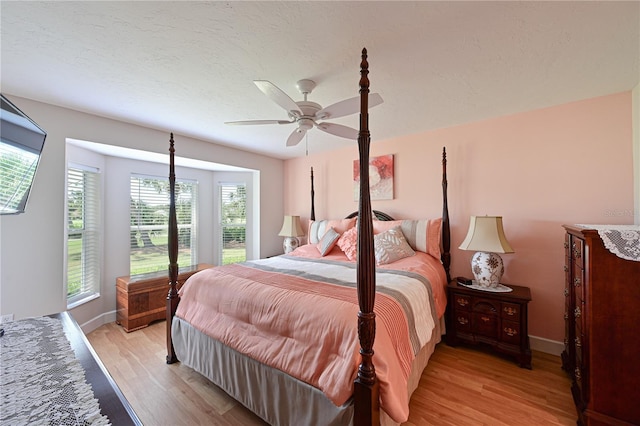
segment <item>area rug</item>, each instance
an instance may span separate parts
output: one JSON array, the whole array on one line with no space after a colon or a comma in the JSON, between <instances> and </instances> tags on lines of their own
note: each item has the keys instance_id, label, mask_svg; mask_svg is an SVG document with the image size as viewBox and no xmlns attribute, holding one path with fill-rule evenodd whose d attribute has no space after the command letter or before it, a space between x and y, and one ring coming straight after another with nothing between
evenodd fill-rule
<instances>
[{"instance_id":1,"label":"area rug","mask_svg":"<svg viewBox=\"0 0 640 426\"><path fill-rule=\"evenodd\" d=\"M60 320L48 317L38 317L3 323L4 334L0 339L0 380L1 396L0 425L110 425L108 418L100 413L100 407L91 387L86 381L84 371L63 331Z\"/></svg>"}]
</instances>

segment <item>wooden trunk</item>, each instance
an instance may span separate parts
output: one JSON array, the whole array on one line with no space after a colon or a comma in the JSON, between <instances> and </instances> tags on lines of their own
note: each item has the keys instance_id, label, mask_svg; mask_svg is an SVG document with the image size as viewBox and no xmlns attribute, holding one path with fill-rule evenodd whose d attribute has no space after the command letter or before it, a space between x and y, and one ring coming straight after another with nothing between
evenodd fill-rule
<instances>
[{"instance_id":1,"label":"wooden trunk","mask_svg":"<svg viewBox=\"0 0 640 426\"><path fill-rule=\"evenodd\" d=\"M116 279L117 303L117 313L116 322L129 332L146 327L154 321L166 319L166 302L169 289L169 278L166 273L158 276L144 278L124 276ZM196 272L213 266L208 264L200 264L195 267L188 268L180 272L178 276L179 285Z\"/></svg>"}]
</instances>

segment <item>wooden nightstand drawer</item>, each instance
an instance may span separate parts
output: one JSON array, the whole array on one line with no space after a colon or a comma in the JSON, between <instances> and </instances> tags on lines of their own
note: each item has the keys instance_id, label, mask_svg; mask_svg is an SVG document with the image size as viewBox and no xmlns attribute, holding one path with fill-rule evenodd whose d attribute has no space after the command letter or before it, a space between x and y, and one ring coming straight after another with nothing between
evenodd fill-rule
<instances>
[{"instance_id":1,"label":"wooden nightstand drawer","mask_svg":"<svg viewBox=\"0 0 640 426\"><path fill-rule=\"evenodd\" d=\"M471 317L470 313L458 311L455 315L455 321L454 325L457 331L467 332L471 332Z\"/></svg>"},{"instance_id":2,"label":"wooden nightstand drawer","mask_svg":"<svg viewBox=\"0 0 640 426\"><path fill-rule=\"evenodd\" d=\"M471 309L471 298L467 296L463 295L461 295L455 294L453 300L454 298L453 303L456 310L467 310L467 311Z\"/></svg>"},{"instance_id":3,"label":"wooden nightstand drawer","mask_svg":"<svg viewBox=\"0 0 640 426\"><path fill-rule=\"evenodd\" d=\"M519 345L521 336L520 329L520 323L518 322L504 320L506 321L502 321L501 337L501 341L506 343L510 343L515 345Z\"/></svg>"},{"instance_id":4,"label":"wooden nightstand drawer","mask_svg":"<svg viewBox=\"0 0 640 426\"><path fill-rule=\"evenodd\" d=\"M520 315L520 309L521 309L519 304L509 303L502 303L501 306L502 306L501 311L502 318L513 321L519 321Z\"/></svg>"},{"instance_id":5,"label":"wooden nightstand drawer","mask_svg":"<svg viewBox=\"0 0 640 426\"><path fill-rule=\"evenodd\" d=\"M498 336L498 319L496 315L487 314L481 313L473 313L473 332L476 334L496 339Z\"/></svg>"}]
</instances>

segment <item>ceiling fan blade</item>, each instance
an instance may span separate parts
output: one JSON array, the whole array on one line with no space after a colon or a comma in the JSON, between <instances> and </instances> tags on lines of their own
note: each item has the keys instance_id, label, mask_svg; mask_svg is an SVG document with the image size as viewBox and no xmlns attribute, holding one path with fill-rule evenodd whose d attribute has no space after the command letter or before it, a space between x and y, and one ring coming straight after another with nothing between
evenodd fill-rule
<instances>
[{"instance_id":1,"label":"ceiling fan blade","mask_svg":"<svg viewBox=\"0 0 640 426\"><path fill-rule=\"evenodd\" d=\"M333 135L345 138L354 140L358 139L358 130L339 124L323 122L316 125L317 128Z\"/></svg>"},{"instance_id":2,"label":"ceiling fan blade","mask_svg":"<svg viewBox=\"0 0 640 426\"><path fill-rule=\"evenodd\" d=\"M287 138L286 146L290 147L296 145L302 140L305 135L307 131L307 130L299 128L296 128L290 135L288 139Z\"/></svg>"},{"instance_id":3,"label":"ceiling fan blade","mask_svg":"<svg viewBox=\"0 0 640 426\"><path fill-rule=\"evenodd\" d=\"M226 122L223 124L232 125L254 125L275 124L290 124L295 123L295 121L277 120L246 120L244 121L236 121Z\"/></svg>"},{"instance_id":4,"label":"ceiling fan blade","mask_svg":"<svg viewBox=\"0 0 640 426\"><path fill-rule=\"evenodd\" d=\"M297 117L303 115L302 112L296 103L284 92L272 83L265 80L254 80L254 82L259 89L269 98L283 108L290 114Z\"/></svg>"},{"instance_id":5,"label":"ceiling fan blade","mask_svg":"<svg viewBox=\"0 0 640 426\"><path fill-rule=\"evenodd\" d=\"M360 96L356 96L333 104L318 111L315 116L318 120L332 119L349 115L356 113L360 111ZM383 102L382 97L377 93L369 95L369 100L368 104L369 108L375 107Z\"/></svg>"}]
</instances>

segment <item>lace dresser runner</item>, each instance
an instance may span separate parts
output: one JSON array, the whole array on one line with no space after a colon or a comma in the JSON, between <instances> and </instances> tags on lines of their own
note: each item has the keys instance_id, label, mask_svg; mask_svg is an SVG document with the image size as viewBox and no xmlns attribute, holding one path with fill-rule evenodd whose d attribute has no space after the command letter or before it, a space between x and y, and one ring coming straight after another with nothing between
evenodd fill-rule
<instances>
[{"instance_id":1,"label":"lace dresser runner","mask_svg":"<svg viewBox=\"0 0 640 426\"><path fill-rule=\"evenodd\" d=\"M579 226L584 228L597 230L599 235L602 240L604 245L610 252L623 259L640 262L640 225L604 225L580 224Z\"/></svg>"},{"instance_id":2,"label":"lace dresser runner","mask_svg":"<svg viewBox=\"0 0 640 426\"><path fill-rule=\"evenodd\" d=\"M67 312L49 317L28 318L3 324L4 334L0 339L0 380L1 396L0 425L99 425L118 424L141 424L139 420L118 389L87 342L80 329Z\"/></svg>"}]
</instances>

